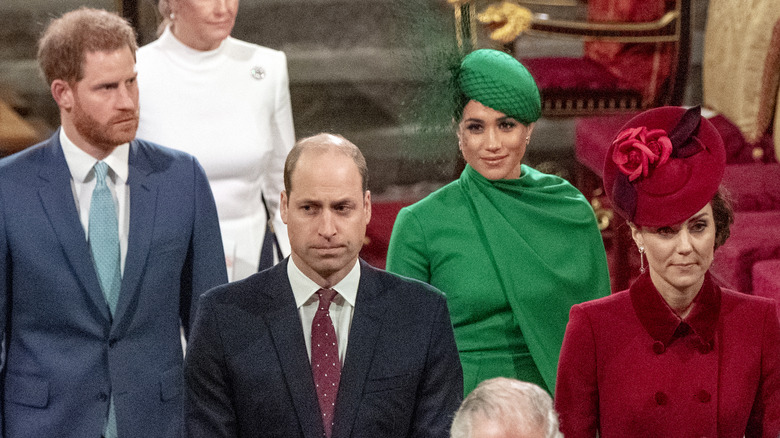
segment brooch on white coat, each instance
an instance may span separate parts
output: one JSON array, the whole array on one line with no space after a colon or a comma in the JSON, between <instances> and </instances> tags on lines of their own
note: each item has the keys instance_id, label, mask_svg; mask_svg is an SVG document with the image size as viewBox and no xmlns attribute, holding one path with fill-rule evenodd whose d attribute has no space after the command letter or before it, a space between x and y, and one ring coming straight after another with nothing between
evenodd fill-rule
<instances>
[{"instance_id":1,"label":"brooch on white coat","mask_svg":"<svg viewBox=\"0 0 780 438\"><path fill-rule=\"evenodd\" d=\"M254 66L256 67L251 68L250 73L253 78L257 80L262 80L266 76L266 72L263 68L259 66Z\"/></svg>"}]
</instances>

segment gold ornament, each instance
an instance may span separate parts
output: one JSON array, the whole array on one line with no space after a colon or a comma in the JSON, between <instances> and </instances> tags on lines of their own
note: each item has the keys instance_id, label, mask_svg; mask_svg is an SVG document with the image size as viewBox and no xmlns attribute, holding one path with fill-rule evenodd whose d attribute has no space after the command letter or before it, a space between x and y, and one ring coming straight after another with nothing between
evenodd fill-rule
<instances>
[{"instance_id":1,"label":"gold ornament","mask_svg":"<svg viewBox=\"0 0 780 438\"><path fill-rule=\"evenodd\" d=\"M532 19L532 12L528 9L510 1L504 1L499 4L493 4L489 6L477 15L477 20L491 30L490 38L500 43L505 44L512 42L521 34L530 28ZM451 2L457 0L447 0Z\"/></svg>"}]
</instances>

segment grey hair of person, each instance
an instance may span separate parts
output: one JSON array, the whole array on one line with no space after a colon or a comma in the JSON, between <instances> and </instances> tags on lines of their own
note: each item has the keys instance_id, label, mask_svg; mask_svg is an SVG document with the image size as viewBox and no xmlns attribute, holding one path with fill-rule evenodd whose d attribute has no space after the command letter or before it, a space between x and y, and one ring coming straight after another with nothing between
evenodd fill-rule
<instances>
[{"instance_id":1,"label":"grey hair of person","mask_svg":"<svg viewBox=\"0 0 780 438\"><path fill-rule=\"evenodd\" d=\"M484 422L494 422L499 424L507 431L517 431L527 435L536 431L544 433L543 438L563 438L563 434L559 430L558 416L554 409L552 399L548 393L536 384L503 377L498 377L481 382L464 400L455 415L451 429L451 438L477 438L472 436L473 430L476 424Z\"/></svg>"},{"instance_id":2,"label":"grey hair of person","mask_svg":"<svg viewBox=\"0 0 780 438\"><path fill-rule=\"evenodd\" d=\"M296 166L299 159L304 152L309 152L324 153L330 151L335 151L343 154L352 159L358 169L362 182L362 189L365 193L368 189L368 171L366 161L362 153L358 147L341 135L326 133L321 133L298 140L289 153L286 159L284 169L284 184L285 192L289 195L292 190L292 174Z\"/></svg>"}]
</instances>

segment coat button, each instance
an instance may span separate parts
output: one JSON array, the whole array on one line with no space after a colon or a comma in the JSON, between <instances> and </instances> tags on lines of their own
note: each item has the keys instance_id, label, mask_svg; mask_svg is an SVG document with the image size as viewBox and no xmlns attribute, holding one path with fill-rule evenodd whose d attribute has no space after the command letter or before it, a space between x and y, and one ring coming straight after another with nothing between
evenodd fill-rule
<instances>
[{"instance_id":1,"label":"coat button","mask_svg":"<svg viewBox=\"0 0 780 438\"><path fill-rule=\"evenodd\" d=\"M100 402L105 402L108 400L108 396L106 393L102 392L98 394L98 397L97 397Z\"/></svg>"},{"instance_id":2,"label":"coat button","mask_svg":"<svg viewBox=\"0 0 780 438\"><path fill-rule=\"evenodd\" d=\"M668 401L668 397L664 392L658 391L655 395L655 399L656 403L660 406L666 405Z\"/></svg>"},{"instance_id":3,"label":"coat button","mask_svg":"<svg viewBox=\"0 0 780 438\"><path fill-rule=\"evenodd\" d=\"M652 348L654 353L658 355L664 353L665 349L663 342L659 341L655 341L653 344Z\"/></svg>"},{"instance_id":4,"label":"coat button","mask_svg":"<svg viewBox=\"0 0 780 438\"><path fill-rule=\"evenodd\" d=\"M707 354L713 350L713 345L712 347L711 342L706 342L702 341L699 345L699 351L702 355Z\"/></svg>"},{"instance_id":5,"label":"coat button","mask_svg":"<svg viewBox=\"0 0 780 438\"><path fill-rule=\"evenodd\" d=\"M711 400L711 396L709 392L705 390L700 390L697 395L698 400L703 403L707 403Z\"/></svg>"},{"instance_id":6,"label":"coat button","mask_svg":"<svg viewBox=\"0 0 780 438\"><path fill-rule=\"evenodd\" d=\"M110 340L108 344L109 348L114 348L116 344L116 340Z\"/></svg>"}]
</instances>

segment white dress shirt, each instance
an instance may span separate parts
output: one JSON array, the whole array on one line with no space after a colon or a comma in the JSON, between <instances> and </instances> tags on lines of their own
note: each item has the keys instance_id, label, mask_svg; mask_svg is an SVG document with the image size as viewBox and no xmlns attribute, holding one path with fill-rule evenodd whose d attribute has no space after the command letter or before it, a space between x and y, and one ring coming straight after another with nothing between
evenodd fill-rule
<instances>
[{"instance_id":1,"label":"white dress shirt","mask_svg":"<svg viewBox=\"0 0 780 438\"><path fill-rule=\"evenodd\" d=\"M85 236L88 236L89 216L92 194L96 184L94 165L99 161L78 147L68 138L63 129L60 129L59 137L62 148L71 176L71 187ZM118 224L118 234L120 245L120 268L123 273L127 251L129 228L129 189L127 185L128 174L129 142L116 147L103 161L109 166L107 185L112 194L117 214Z\"/></svg>"},{"instance_id":2,"label":"white dress shirt","mask_svg":"<svg viewBox=\"0 0 780 438\"><path fill-rule=\"evenodd\" d=\"M343 365L347 347L347 343L349 335L360 277L360 265L356 259L354 266L346 276L331 288L338 292L331 303L329 311L336 333L340 360ZM319 304L319 299L316 293L321 287L301 272L290 256L288 264L287 272L301 320L307 353L311 362L311 333L312 323Z\"/></svg>"}]
</instances>

